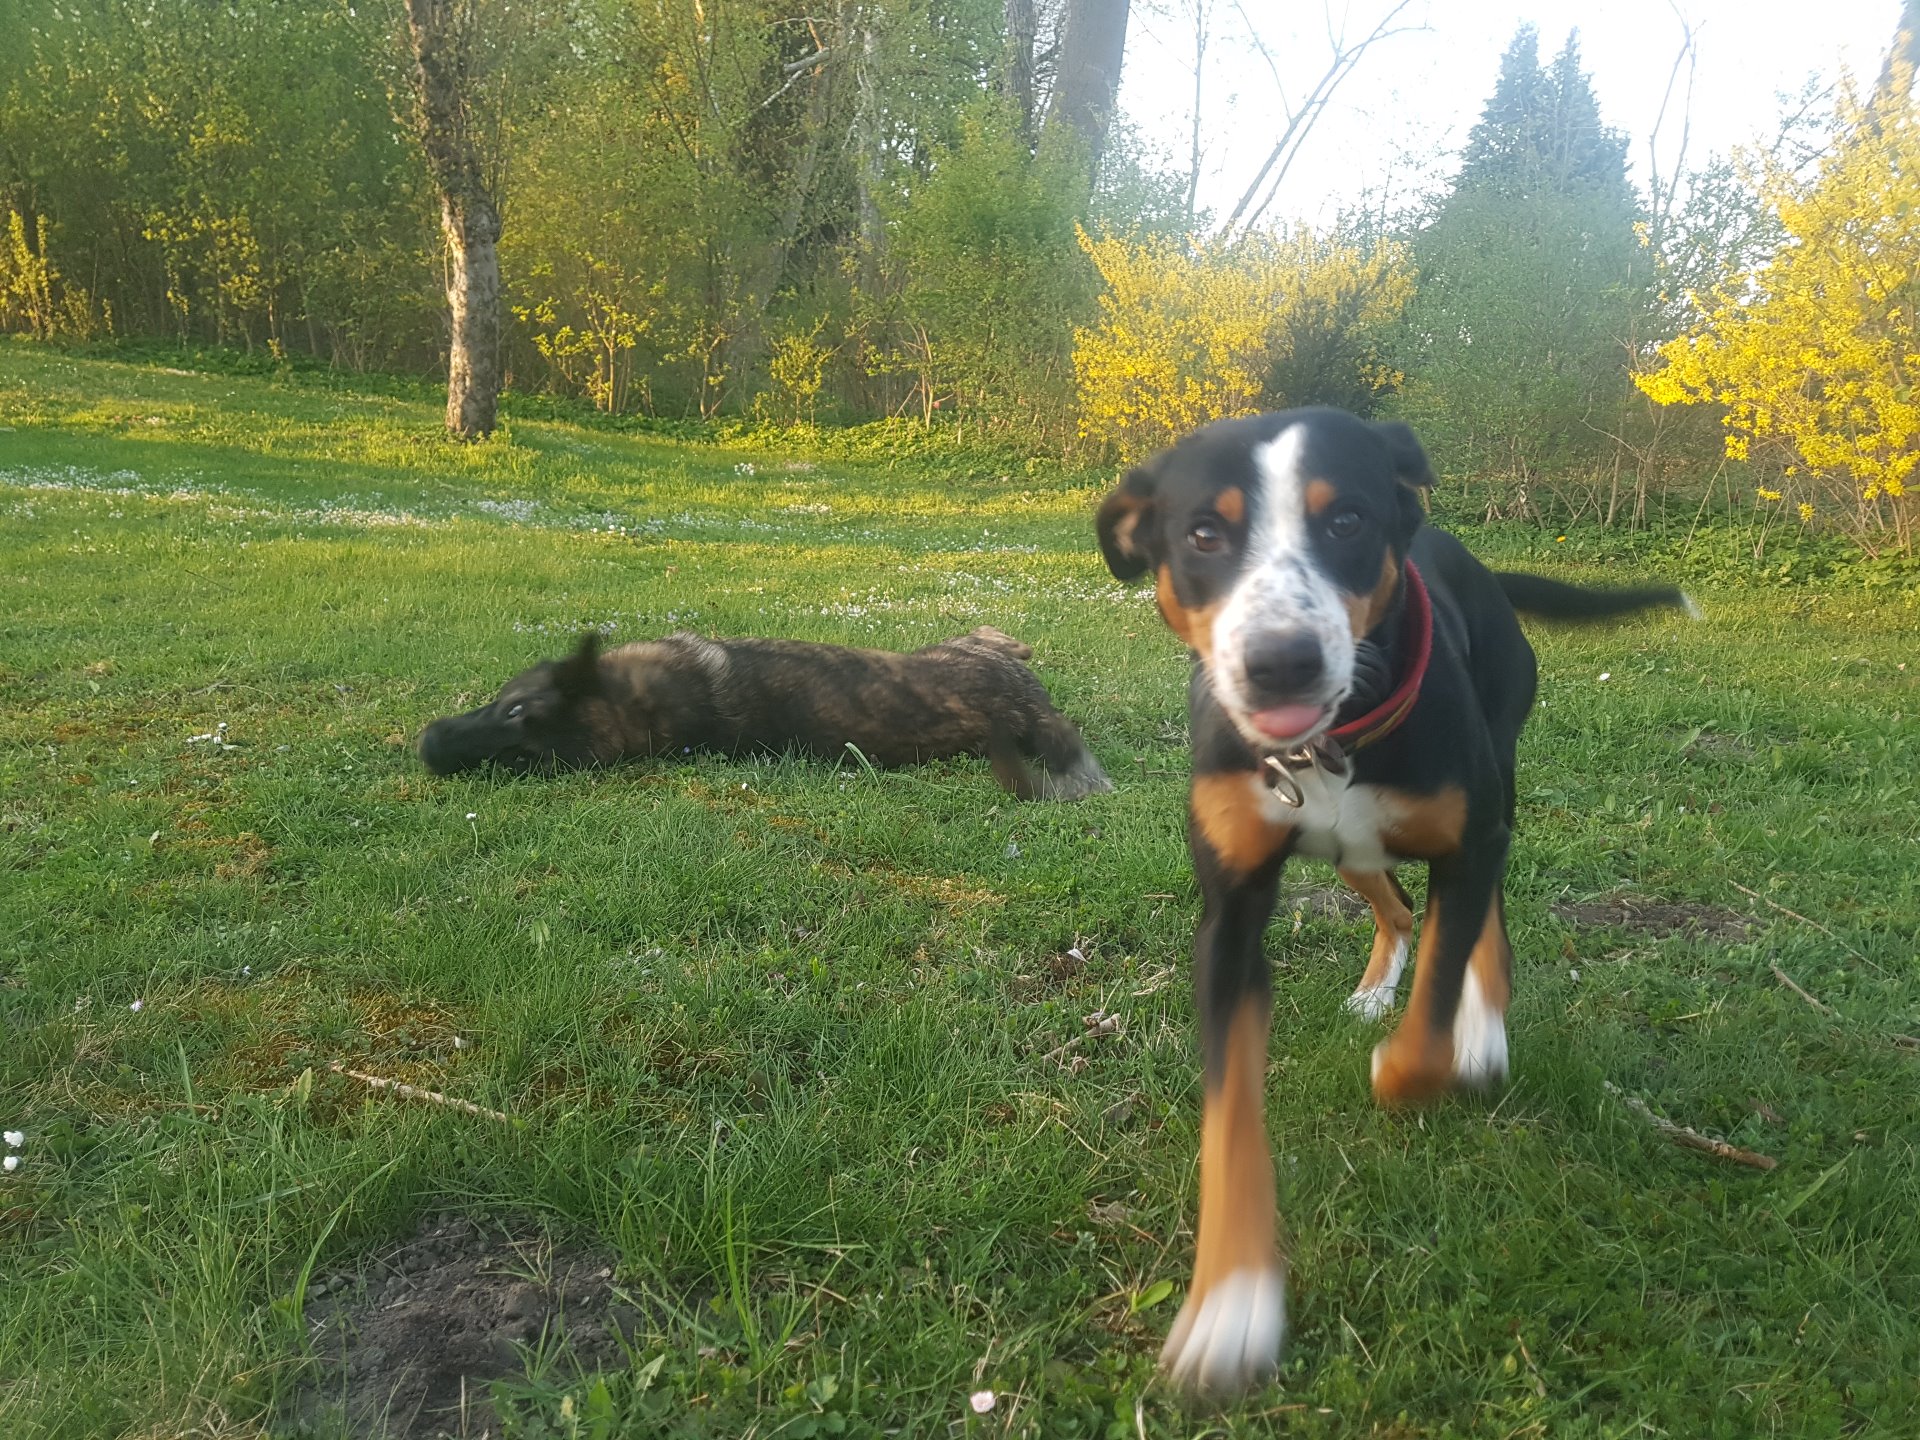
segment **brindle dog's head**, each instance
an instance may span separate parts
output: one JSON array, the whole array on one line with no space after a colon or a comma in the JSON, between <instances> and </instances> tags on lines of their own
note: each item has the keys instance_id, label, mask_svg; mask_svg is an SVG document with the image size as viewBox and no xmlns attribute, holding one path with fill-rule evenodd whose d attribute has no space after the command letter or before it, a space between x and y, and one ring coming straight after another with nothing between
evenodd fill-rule
<instances>
[{"instance_id":1,"label":"brindle dog's head","mask_svg":"<svg viewBox=\"0 0 1920 1440\"><path fill-rule=\"evenodd\" d=\"M432 722L419 737L418 751L425 764L438 774L449 774L491 763L517 773L594 766L620 758L616 727L610 726L598 655L599 635L591 632L583 636L575 652L563 660L540 662L510 679L493 702L466 713Z\"/></svg>"},{"instance_id":2,"label":"brindle dog's head","mask_svg":"<svg viewBox=\"0 0 1920 1440\"><path fill-rule=\"evenodd\" d=\"M1160 611L1205 664L1213 693L1240 733L1257 749L1302 743L1326 730L1354 688L1362 640L1389 614L1400 589L1407 548L1424 515L1419 493L1434 481L1427 457L1410 429L1398 423L1373 424L1338 410L1314 408L1213 423L1129 472L1099 508L1099 542L1110 569L1121 580L1155 572Z\"/></svg>"}]
</instances>

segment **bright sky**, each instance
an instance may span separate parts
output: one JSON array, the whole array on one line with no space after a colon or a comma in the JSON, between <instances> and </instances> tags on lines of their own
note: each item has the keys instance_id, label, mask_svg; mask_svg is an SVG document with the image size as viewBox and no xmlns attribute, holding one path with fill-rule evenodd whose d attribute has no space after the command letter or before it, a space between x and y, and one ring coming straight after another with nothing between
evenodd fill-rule
<instances>
[{"instance_id":1,"label":"bright sky","mask_svg":"<svg viewBox=\"0 0 1920 1440\"><path fill-rule=\"evenodd\" d=\"M1814 74L1830 81L1844 65L1871 84L1895 30L1898 0L1415 0L1397 23L1428 27L1380 41L1343 84L1287 176L1268 218L1325 222L1367 194L1403 200L1448 174L1493 86L1501 54L1521 22L1537 26L1543 61L1550 61L1574 27L1606 123L1631 133L1630 174L1644 186L1648 165L1647 145L1682 37L1676 5L1699 37L1688 154L1692 160L1773 134L1783 110L1782 92L1796 92ZM1357 41L1392 8L1391 0L1242 0L1211 0L1214 18L1204 78L1200 204L1223 218L1250 182L1285 123L1272 72L1247 38L1242 13L1256 23L1292 104L1299 105L1329 63L1328 25ZM1134 0L1120 107L1182 175L1186 172L1192 106L1193 0ZM1671 165L1681 126L1678 94L1660 136L1663 168Z\"/></svg>"}]
</instances>

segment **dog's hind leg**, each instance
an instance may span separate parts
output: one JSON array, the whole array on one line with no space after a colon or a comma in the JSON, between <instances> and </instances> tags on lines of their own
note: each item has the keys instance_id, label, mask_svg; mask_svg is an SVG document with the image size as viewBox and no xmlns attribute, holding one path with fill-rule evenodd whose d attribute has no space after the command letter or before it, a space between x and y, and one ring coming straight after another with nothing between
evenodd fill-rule
<instances>
[{"instance_id":1,"label":"dog's hind leg","mask_svg":"<svg viewBox=\"0 0 1920 1440\"><path fill-rule=\"evenodd\" d=\"M1376 1099L1384 1105L1428 1100L1452 1089L1484 1087L1505 1079L1508 1069L1505 1014L1510 992L1510 961L1500 893L1508 841L1504 830L1477 850L1435 861L1430 870L1429 897L1421 928L1412 994L1400 1026L1374 1050L1372 1083Z\"/></svg>"},{"instance_id":2,"label":"dog's hind leg","mask_svg":"<svg viewBox=\"0 0 1920 1440\"><path fill-rule=\"evenodd\" d=\"M980 646L1007 655L1016 660L1023 662L1029 661L1034 653L1031 646L991 626L981 625L959 640L974 642Z\"/></svg>"},{"instance_id":3,"label":"dog's hind leg","mask_svg":"<svg viewBox=\"0 0 1920 1440\"><path fill-rule=\"evenodd\" d=\"M1380 1020L1391 1008L1410 949L1414 921L1408 896L1391 871L1358 872L1341 869L1338 873L1348 886L1368 901L1372 909L1376 928L1369 962L1357 988L1344 1003L1347 1010L1367 1020Z\"/></svg>"},{"instance_id":4,"label":"dog's hind leg","mask_svg":"<svg viewBox=\"0 0 1920 1440\"><path fill-rule=\"evenodd\" d=\"M1020 800L1043 798L1041 788L1044 777L1036 777L1026 760L1010 726L1000 717L996 716L990 721L986 752L995 778L1003 788Z\"/></svg>"},{"instance_id":5,"label":"dog's hind leg","mask_svg":"<svg viewBox=\"0 0 1920 1440\"><path fill-rule=\"evenodd\" d=\"M1069 801L1112 790L1112 783L1071 722L1050 707L1023 732L999 715L990 722L986 751L995 775L1002 787L1022 800Z\"/></svg>"},{"instance_id":6,"label":"dog's hind leg","mask_svg":"<svg viewBox=\"0 0 1920 1440\"><path fill-rule=\"evenodd\" d=\"M1031 752L1044 767L1037 785L1040 798L1059 801L1077 800L1091 794L1110 792L1113 788L1111 780L1086 745L1077 728L1061 713L1051 711L1041 716L1031 734Z\"/></svg>"}]
</instances>

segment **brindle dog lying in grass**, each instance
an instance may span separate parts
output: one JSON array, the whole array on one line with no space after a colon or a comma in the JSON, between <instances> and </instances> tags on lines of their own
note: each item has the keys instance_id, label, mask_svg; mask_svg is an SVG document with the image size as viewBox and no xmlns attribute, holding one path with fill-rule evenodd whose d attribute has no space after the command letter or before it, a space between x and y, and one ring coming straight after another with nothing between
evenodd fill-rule
<instances>
[{"instance_id":1,"label":"brindle dog lying in grass","mask_svg":"<svg viewBox=\"0 0 1920 1440\"><path fill-rule=\"evenodd\" d=\"M593 766L696 749L735 753L791 751L837 761L851 743L872 765L889 767L963 755L987 755L1002 786L1022 799L1070 800L1112 789L1110 780L1027 664L1032 648L989 626L907 654L771 639L710 640L683 633L600 652L598 634L586 634L570 657L533 666L510 680L491 704L429 725L419 739L419 755L431 770L446 775L490 762L518 773Z\"/></svg>"}]
</instances>

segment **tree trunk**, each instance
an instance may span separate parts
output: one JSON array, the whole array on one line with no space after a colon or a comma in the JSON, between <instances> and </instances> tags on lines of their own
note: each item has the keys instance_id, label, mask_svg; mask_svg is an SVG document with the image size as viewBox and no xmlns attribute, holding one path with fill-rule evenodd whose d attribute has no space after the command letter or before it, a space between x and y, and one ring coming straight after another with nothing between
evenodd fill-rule
<instances>
[{"instance_id":1,"label":"tree trunk","mask_svg":"<svg viewBox=\"0 0 1920 1440\"><path fill-rule=\"evenodd\" d=\"M489 190L469 129L467 97L461 89L471 58L471 36L455 0L405 0L414 66L411 77L418 106L417 124L430 172L441 198L443 228L449 251L447 290L451 316L447 429L467 441L486 437L494 429L501 378L502 297L497 249L501 226L497 206Z\"/></svg>"},{"instance_id":2,"label":"tree trunk","mask_svg":"<svg viewBox=\"0 0 1920 1440\"><path fill-rule=\"evenodd\" d=\"M1022 134L1031 141L1035 108L1034 87L1034 54L1037 32L1037 22L1034 0L1004 0L1005 51L1001 85L1002 93L1015 107Z\"/></svg>"},{"instance_id":3,"label":"tree trunk","mask_svg":"<svg viewBox=\"0 0 1920 1440\"><path fill-rule=\"evenodd\" d=\"M836 61L826 59L815 68L803 124L804 138L789 179L787 192L774 235L766 253L746 287L745 300L752 310L756 327L761 323L782 278L806 215L807 202L812 198L819 160L829 125Z\"/></svg>"},{"instance_id":4,"label":"tree trunk","mask_svg":"<svg viewBox=\"0 0 1920 1440\"><path fill-rule=\"evenodd\" d=\"M885 247L885 230L877 199L885 179L881 143L877 72L879 40L873 16L862 16L856 79L856 109L854 125L855 167L858 230L860 242L859 285L869 295L878 294L881 258Z\"/></svg>"},{"instance_id":5,"label":"tree trunk","mask_svg":"<svg viewBox=\"0 0 1920 1440\"><path fill-rule=\"evenodd\" d=\"M1116 105L1129 19L1130 0L1069 0L1053 94L1048 113L1047 127L1060 126L1077 137L1084 149L1090 175L1097 175Z\"/></svg>"},{"instance_id":6,"label":"tree trunk","mask_svg":"<svg viewBox=\"0 0 1920 1440\"><path fill-rule=\"evenodd\" d=\"M1910 70L1920 70L1920 0L1904 0L1901 16L1897 24L1894 38L1884 62L1876 87L1876 94L1884 94L1893 86L1895 63L1904 63Z\"/></svg>"}]
</instances>

